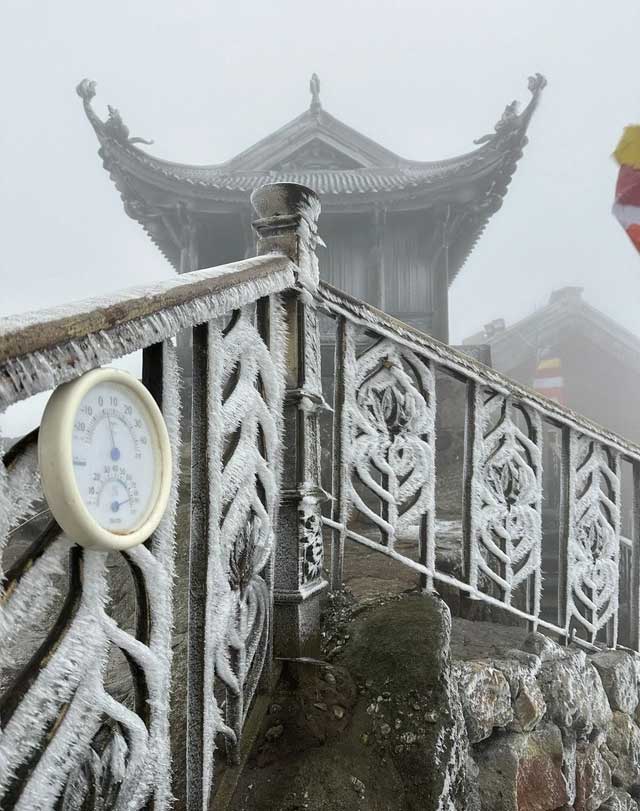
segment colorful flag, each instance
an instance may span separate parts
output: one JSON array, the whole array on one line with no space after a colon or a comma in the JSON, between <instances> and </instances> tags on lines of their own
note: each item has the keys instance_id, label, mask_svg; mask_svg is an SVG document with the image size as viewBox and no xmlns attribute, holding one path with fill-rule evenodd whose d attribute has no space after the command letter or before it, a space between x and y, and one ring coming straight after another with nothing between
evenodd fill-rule
<instances>
[{"instance_id":1,"label":"colorful flag","mask_svg":"<svg viewBox=\"0 0 640 811\"><path fill-rule=\"evenodd\" d=\"M561 404L565 404L564 397L564 380L562 374L561 358L553 356L554 354L550 349L540 353L533 383L533 388L544 396Z\"/></svg>"},{"instance_id":2,"label":"colorful flag","mask_svg":"<svg viewBox=\"0 0 640 811\"><path fill-rule=\"evenodd\" d=\"M638 251L640 251L640 125L626 127L622 137L614 153L615 158L620 166L613 209L613 213L623 227Z\"/></svg>"}]
</instances>

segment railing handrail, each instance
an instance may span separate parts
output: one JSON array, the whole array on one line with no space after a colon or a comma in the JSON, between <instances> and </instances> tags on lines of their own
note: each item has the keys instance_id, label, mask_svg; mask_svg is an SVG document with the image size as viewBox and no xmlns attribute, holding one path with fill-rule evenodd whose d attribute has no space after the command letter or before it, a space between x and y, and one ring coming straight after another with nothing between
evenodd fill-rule
<instances>
[{"instance_id":1,"label":"railing handrail","mask_svg":"<svg viewBox=\"0 0 640 811\"><path fill-rule=\"evenodd\" d=\"M87 341L97 352L102 347L109 360L146 347L174 335L182 329L189 328L269 294L280 292L295 285L298 268L285 254L270 253L261 256L208 269L196 271L148 285L131 287L108 296L82 300L68 305L35 311L0 319L0 404L7 405L51 387L46 375L33 375L26 379L23 367L43 353L48 353L48 360L60 367L64 365L64 348ZM86 364L71 351L68 360L71 368L55 381L76 376L80 372L97 364L90 362Z\"/></svg>"},{"instance_id":2,"label":"railing handrail","mask_svg":"<svg viewBox=\"0 0 640 811\"><path fill-rule=\"evenodd\" d=\"M0 364L10 358L47 348L64 340L83 338L94 332L119 326L135 319L152 315L213 294L220 294L242 283L265 280L279 272L295 272L295 266L285 255L269 254L210 268L194 271L146 285L132 286L101 297L92 297L56 307L42 309L0 318Z\"/></svg>"},{"instance_id":3,"label":"railing handrail","mask_svg":"<svg viewBox=\"0 0 640 811\"><path fill-rule=\"evenodd\" d=\"M463 352L443 343L414 327L355 297L321 281L319 285L320 294L326 306L336 315L343 315L364 327L368 327L411 349L419 348L427 357L453 374L492 388L501 394L508 395L533 408L553 422L568 426L604 443L628 457L640 462L640 446L565 406L546 397L471 357Z\"/></svg>"}]
</instances>

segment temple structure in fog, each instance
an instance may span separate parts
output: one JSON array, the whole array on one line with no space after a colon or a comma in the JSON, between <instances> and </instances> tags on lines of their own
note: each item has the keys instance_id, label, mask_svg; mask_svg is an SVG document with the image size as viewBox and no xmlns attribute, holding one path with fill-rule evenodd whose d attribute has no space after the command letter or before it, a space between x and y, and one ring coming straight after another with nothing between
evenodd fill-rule
<instances>
[{"instance_id":1,"label":"temple structure in fog","mask_svg":"<svg viewBox=\"0 0 640 811\"><path fill-rule=\"evenodd\" d=\"M529 79L530 102L521 113L516 102L509 103L492 133L476 140L476 149L460 156L434 161L406 160L340 121L321 107L319 81L315 73L310 82L311 102L309 108L292 121L226 162L197 167L155 158L138 146L142 139L132 138L118 111L110 106L107 120L101 120L91 106L96 84L85 79L77 88L100 144L100 155L123 200L126 213L137 220L179 273L224 263L254 252L249 193L264 182L296 182L312 188L322 197L321 233L330 247L320 255L321 278L440 339L448 342L448 290L490 219L501 206L527 140L526 132L546 79L538 74Z\"/></svg>"},{"instance_id":2,"label":"temple structure in fog","mask_svg":"<svg viewBox=\"0 0 640 811\"><path fill-rule=\"evenodd\" d=\"M566 287L552 292L547 305L511 325L506 325L502 318L494 321L464 341L470 345L485 344L490 347L492 365L506 375L555 399L636 442L640 442L640 421L636 404L640 396L640 339L611 318L585 301L580 287ZM549 385L553 385L553 394L549 390Z\"/></svg>"}]
</instances>

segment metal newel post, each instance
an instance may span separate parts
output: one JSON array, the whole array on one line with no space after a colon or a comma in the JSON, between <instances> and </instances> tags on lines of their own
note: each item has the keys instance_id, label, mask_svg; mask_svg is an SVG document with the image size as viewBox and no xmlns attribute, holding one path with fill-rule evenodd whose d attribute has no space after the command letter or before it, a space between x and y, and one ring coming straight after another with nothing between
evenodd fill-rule
<instances>
[{"instance_id":1,"label":"metal newel post","mask_svg":"<svg viewBox=\"0 0 640 811\"><path fill-rule=\"evenodd\" d=\"M317 224L320 208L318 197L312 190L297 184L277 183L264 186L254 191L251 200L259 218L253 225L258 235L257 253L284 252L298 267L298 286L282 295L288 331L286 389L284 408L284 441L282 494L276 538L274 586L274 655L285 657L316 654L319 650L320 595L327 585L323 577L323 548L321 505L328 497L321 485L319 412L326 407L322 391L319 327L314 295L318 282L318 263L315 250L318 243Z\"/></svg>"}]
</instances>

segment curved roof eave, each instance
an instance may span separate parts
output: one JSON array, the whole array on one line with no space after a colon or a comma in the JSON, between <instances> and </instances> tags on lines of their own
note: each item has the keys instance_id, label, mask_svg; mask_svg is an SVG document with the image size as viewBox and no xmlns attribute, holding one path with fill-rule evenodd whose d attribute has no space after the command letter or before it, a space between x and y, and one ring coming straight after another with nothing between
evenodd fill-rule
<instances>
[{"instance_id":1,"label":"curved roof eave","mask_svg":"<svg viewBox=\"0 0 640 811\"><path fill-rule=\"evenodd\" d=\"M163 187L184 184L185 188L205 192L238 192L243 197L261 183L278 181L297 182L314 187L321 195L355 195L416 190L424 186L435 187L488 175L524 146L528 126L546 81L539 73L529 79L529 89L533 97L522 113L517 113L517 101L508 105L492 133L477 140L478 148L465 154L438 161L413 161L400 158L321 110L315 113L306 112L281 130L287 129L306 117L325 117L370 145L372 153L377 149L380 163L357 169L331 169L303 171L272 171L239 169L243 156L272 140L278 133L273 134L229 161L218 164L197 166L169 161L152 156L138 147L138 143L151 143L139 138L132 138L118 111L110 106L108 118L103 122L90 105L95 93L95 82L84 80L77 87L88 118L103 148L122 170L149 183Z\"/></svg>"}]
</instances>

